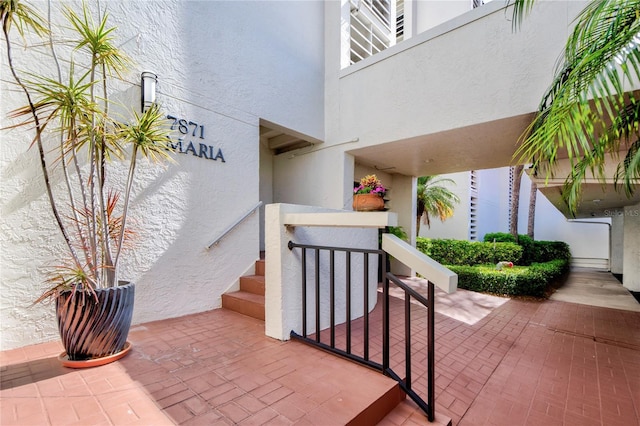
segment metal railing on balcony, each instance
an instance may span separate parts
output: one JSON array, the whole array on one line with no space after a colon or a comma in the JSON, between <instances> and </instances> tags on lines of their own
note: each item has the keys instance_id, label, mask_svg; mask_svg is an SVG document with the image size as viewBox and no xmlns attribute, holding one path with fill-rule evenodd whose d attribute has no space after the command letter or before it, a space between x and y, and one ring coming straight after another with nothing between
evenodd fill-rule
<instances>
[{"instance_id":1,"label":"metal railing on balcony","mask_svg":"<svg viewBox=\"0 0 640 426\"><path fill-rule=\"evenodd\" d=\"M434 421L435 381L434 284L430 281L426 298L387 270L387 254L384 250L361 249L303 244L299 244L289 241L289 250L301 249L302 321L302 335L291 331L291 338L307 343L379 371L397 381L402 390L424 411L430 421ZM426 370L427 382L426 389L416 389L413 382L412 353L416 349L411 347L424 339L412 339L411 305L416 302L427 309L426 344ZM390 285L396 285L404 296L404 378L391 367ZM372 258L377 260L381 266L382 286L382 323L372 323L368 286L370 282L370 263ZM343 272L345 293L344 314L345 324L336 324L337 311L336 306L336 253L341 253L340 264L346 268ZM362 280L352 280L353 261L355 257L362 262ZM352 291L356 285L364 286L363 301L352 301ZM363 310L361 318L353 318L352 306L362 303ZM354 345L354 329L362 330L362 347ZM323 327L321 318L323 311L326 317L328 304L328 326ZM329 270L327 275L323 287L321 272ZM308 312L312 312L313 324L308 324ZM307 269L307 264L312 264L312 274ZM327 295L323 300L322 293Z\"/></svg>"}]
</instances>

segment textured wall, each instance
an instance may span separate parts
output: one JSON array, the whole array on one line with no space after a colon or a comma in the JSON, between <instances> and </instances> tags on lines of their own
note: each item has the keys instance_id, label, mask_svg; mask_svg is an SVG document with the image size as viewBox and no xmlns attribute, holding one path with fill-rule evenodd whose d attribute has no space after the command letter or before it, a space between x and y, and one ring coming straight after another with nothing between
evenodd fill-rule
<instances>
[{"instance_id":1,"label":"textured wall","mask_svg":"<svg viewBox=\"0 0 640 426\"><path fill-rule=\"evenodd\" d=\"M292 2L111 1L99 3L110 15L110 24L117 26L118 44L137 62L133 70L113 90L113 97L137 110L139 106L139 72L146 69L159 74L158 101L165 112L206 126L204 143L222 151L226 162L208 160L191 154L176 154L174 163L163 165L140 164L130 212L137 233L134 247L126 253L121 276L137 283L134 323L184 315L220 306L220 294L235 284L239 276L250 268L259 254L258 215L251 216L214 249L206 250L206 244L259 201L259 121L260 117L321 139L323 130L322 98L323 64L323 7L321 2ZM44 288L45 267L58 264L57 257L64 249L48 207L34 149L29 150L30 136L23 130L2 131L1 157L0 282L2 298L0 303L2 350L57 338L53 308L48 305L29 306ZM3 39L0 120L2 129L13 122L6 118L8 111L25 103L10 81ZM13 51L20 69L53 70L50 60L27 40L27 50L16 36ZM54 20L60 20L61 2L52 2ZM125 169L118 166L113 179L125 177ZM52 176L57 190L61 189L60 175ZM36 52L39 58L25 61L21 58ZM35 2L35 6L46 12L46 2Z\"/></svg>"}]
</instances>

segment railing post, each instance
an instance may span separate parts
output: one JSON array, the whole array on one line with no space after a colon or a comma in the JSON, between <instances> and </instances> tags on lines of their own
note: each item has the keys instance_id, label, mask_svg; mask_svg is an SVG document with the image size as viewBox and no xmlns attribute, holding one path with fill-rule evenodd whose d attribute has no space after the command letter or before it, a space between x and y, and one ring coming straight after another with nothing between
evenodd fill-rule
<instances>
[{"instance_id":1,"label":"railing post","mask_svg":"<svg viewBox=\"0 0 640 426\"><path fill-rule=\"evenodd\" d=\"M435 417L435 323L434 300L434 284L430 281L428 281L428 323L427 327L428 351L427 357L428 361L428 401L429 411L427 414L429 421L434 421Z\"/></svg>"},{"instance_id":2,"label":"railing post","mask_svg":"<svg viewBox=\"0 0 640 426\"><path fill-rule=\"evenodd\" d=\"M335 346L335 253L334 249L329 251L330 257L330 296L330 345L333 349Z\"/></svg>"},{"instance_id":3,"label":"railing post","mask_svg":"<svg viewBox=\"0 0 640 426\"><path fill-rule=\"evenodd\" d=\"M383 358L382 362L383 366L383 374L387 375L387 370L389 369L390 359L390 320L389 316L390 312L389 307L389 279L387 275L388 273L386 258L386 254L384 251L381 256L382 260L383 276L383 319L383 331L382 329L383 337Z\"/></svg>"},{"instance_id":4,"label":"railing post","mask_svg":"<svg viewBox=\"0 0 640 426\"><path fill-rule=\"evenodd\" d=\"M306 339L307 335L307 264L306 259L307 261L307 249L302 247L302 305L303 335Z\"/></svg>"},{"instance_id":5,"label":"railing post","mask_svg":"<svg viewBox=\"0 0 640 426\"><path fill-rule=\"evenodd\" d=\"M351 352L351 322L352 318L351 309L351 251L346 251L346 291L346 329L347 327L346 336L346 351L349 355Z\"/></svg>"},{"instance_id":6,"label":"railing post","mask_svg":"<svg viewBox=\"0 0 640 426\"><path fill-rule=\"evenodd\" d=\"M412 370L411 359L412 359L411 350L411 295L405 291L404 294L405 323L405 382L407 389L412 390Z\"/></svg>"},{"instance_id":7,"label":"railing post","mask_svg":"<svg viewBox=\"0 0 640 426\"><path fill-rule=\"evenodd\" d=\"M320 343L320 249L316 249L315 254L315 326L316 342Z\"/></svg>"},{"instance_id":8,"label":"railing post","mask_svg":"<svg viewBox=\"0 0 640 426\"><path fill-rule=\"evenodd\" d=\"M369 359L369 309L368 311L369 299L368 285L369 281L369 254L364 252L364 309L363 313L364 321L364 359L368 361Z\"/></svg>"}]
</instances>

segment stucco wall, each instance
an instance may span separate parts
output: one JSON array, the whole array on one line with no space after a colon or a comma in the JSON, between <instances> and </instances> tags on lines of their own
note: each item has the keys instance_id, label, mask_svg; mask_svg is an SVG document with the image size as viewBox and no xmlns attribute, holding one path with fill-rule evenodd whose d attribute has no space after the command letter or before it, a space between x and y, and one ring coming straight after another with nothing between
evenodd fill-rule
<instances>
[{"instance_id":1,"label":"stucco wall","mask_svg":"<svg viewBox=\"0 0 640 426\"><path fill-rule=\"evenodd\" d=\"M99 3L111 16L109 23L118 27L116 43L137 62L131 73L114 89L113 97L137 110L139 106L139 72L146 69L159 74L158 101L164 112L205 125L205 143L222 150L226 162L208 160L189 154L176 154L174 163L159 166L140 164L130 214L137 232L134 249L129 250L120 275L137 283L134 323L184 315L220 306L220 293L235 285L238 277L251 268L259 254L258 215L251 216L217 246L208 251L204 247L259 200L259 121L260 117L321 139L323 135L323 2L231 2L161 1L145 2L111 1ZM64 249L48 208L34 150L29 150L30 137L23 131L2 131L1 158L1 209L0 230L1 348L6 349L56 339L57 333L51 305L29 306L44 288L45 267L58 264L56 258ZM10 83L3 40L0 127L8 126L7 112L25 103ZM44 57L28 61L20 59L34 49L23 50L20 38L15 36L14 53L19 69L48 69ZM52 2L54 19L60 22L60 2ZM112 176L123 179L125 171L121 166ZM45 11L47 2L35 2L35 6ZM56 191L60 189L61 179L55 174Z\"/></svg>"},{"instance_id":2,"label":"stucco wall","mask_svg":"<svg viewBox=\"0 0 640 426\"><path fill-rule=\"evenodd\" d=\"M448 24L454 31L437 28L422 33L381 53L379 58L373 57L344 70L333 95L338 97L340 108L334 111L328 125L335 127L339 140L358 136L360 146L396 140L532 112L536 110L540 95L548 86L557 57L568 35L567 27L573 12L573 2L540 2L521 31L514 32L498 2L491 3L459 17L460 25ZM525 45L527 54L522 54ZM468 20L477 15L478 19Z\"/></svg>"},{"instance_id":3,"label":"stucco wall","mask_svg":"<svg viewBox=\"0 0 640 426\"><path fill-rule=\"evenodd\" d=\"M552 76L553 66L567 36L571 20L584 3L578 2L540 2L520 32L513 32L510 21L506 18L502 2L493 2L419 34L382 52L341 70L341 49L345 48L341 35L349 27L341 18L341 2L325 2L325 143L321 146L308 149L293 160L275 160L287 168L275 185L282 194L293 197L293 193L302 190L294 184L309 175L316 176L327 166L334 172L325 177L327 184L313 189L313 193L300 194L303 201L282 199L283 202L298 202L335 208L347 208L352 176L349 153L356 149L509 117L516 117L536 110L540 94L544 92ZM477 169L497 166L477 163ZM336 193L341 187L345 193L341 195ZM415 16L416 22L420 22L421 16Z\"/></svg>"},{"instance_id":4,"label":"stucco wall","mask_svg":"<svg viewBox=\"0 0 640 426\"><path fill-rule=\"evenodd\" d=\"M416 0L405 2L405 8L415 7L413 15L416 29L416 33L420 33L452 19L468 11L472 8L472 0Z\"/></svg>"}]
</instances>

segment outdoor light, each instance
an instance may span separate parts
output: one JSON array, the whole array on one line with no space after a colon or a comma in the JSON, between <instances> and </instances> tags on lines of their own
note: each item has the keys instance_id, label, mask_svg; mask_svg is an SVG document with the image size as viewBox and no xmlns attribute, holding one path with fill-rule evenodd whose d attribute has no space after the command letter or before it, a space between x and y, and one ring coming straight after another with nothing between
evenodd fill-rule
<instances>
[{"instance_id":1,"label":"outdoor light","mask_svg":"<svg viewBox=\"0 0 640 426\"><path fill-rule=\"evenodd\" d=\"M141 111L143 112L153 104L155 103L156 99L156 92L157 76L154 72L145 71L141 73Z\"/></svg>"}]
</instances>

